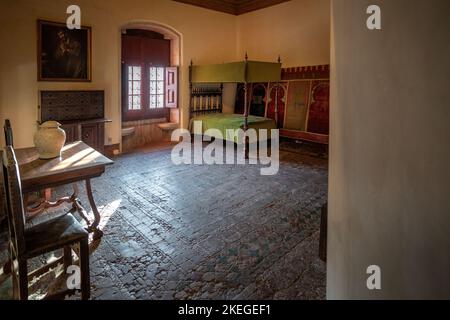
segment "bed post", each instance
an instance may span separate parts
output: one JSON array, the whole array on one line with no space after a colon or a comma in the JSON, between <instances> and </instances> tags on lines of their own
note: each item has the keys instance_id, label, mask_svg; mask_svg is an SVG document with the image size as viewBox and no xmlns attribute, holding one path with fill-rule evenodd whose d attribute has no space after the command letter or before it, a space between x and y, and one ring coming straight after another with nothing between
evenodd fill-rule
<instances>
[{"instance_id":1,"label":"bed post","mask_svg":"<svg viewBox=\"0 0 450 320\"><path fill-rule=\"evenodd\" d=\"M220 84L220 88L219 105L219 113L222 113L223 111L223 91L224 87L223 83Z\"/></svg>"},{"instance_id":2,"label":"bed post","mask_svg":"<svg viewBox=\"0 0 450 320\"><path fill-rule=\"evenodd\" d=\"M247 82L245 82L244 87L244 93L245 97L244 98L244 135L245 139L244 144L244 149L245 159L249 159L249 137L247 136L248 124L248 116L249 114L247 106L248 102L247 100L248 100L247 96L248 92L247 86Z\"/></svg>"},{"instance_id":3,"label":"bed post","mask_svg":"<svg viewBox=\"0 0 450 320\"><path fill-rule=\"evenodd\" d=\"M275 123L278 130L278 125L279 125L278 121L279 115L278 102L279 92L280 82L277 82L276 88L275 103L274 111L275 115ZM281 63L281 58L282 57L278 56L278 63Z\"/></svg>"},{"instance_id":4,"label":"bed post","mask_svg":"<svg viewBox=\"0 0 450 320\"><path fill-rule=\"evenodd\" d=\"M248 55L246 51L245 58L245 73L244 94L244 151L245 159L249 159L249 137L247 136L248 124L248 118L249 114L248 105L248 96L247 69Z\"/></svg>"},{"instance_id":5,"label":"bed post","mask_svg":"<svg viewBox=\"0 0 450 320\"><path fill-rule=\"evenodd\" d=\"M189 69L189 92L190 96L189 109L189 120L192 119L193 111L193 98L193 90L192 75L193 61L191 58Z\"/></svg>"}]
</instances>

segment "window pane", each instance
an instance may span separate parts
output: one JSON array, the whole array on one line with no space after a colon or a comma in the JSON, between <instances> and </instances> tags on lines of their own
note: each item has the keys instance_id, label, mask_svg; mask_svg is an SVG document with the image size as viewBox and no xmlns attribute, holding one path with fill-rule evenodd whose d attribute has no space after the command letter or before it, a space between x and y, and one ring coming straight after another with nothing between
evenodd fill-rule
<instances>
[{"instance_id":1,"label":"window pane","mask_svg":"<svg viewBox=\"0 0 450 320\"><path fill-rule=\"evenodd\" d=\"M156 68L152 67L150 69L150 80L153 81L157 80L156 76L157 76L156 72Z\"/></svg>"},{"instance_id":2,"label":"window pane","mask_svg":"<svg viewBox=\"0 0 450 320\"><path fill-rule=\"evenodd\" d=\"M128 68L128 79L131 80L132 80L133 76L133 68L134 67L130 66Z\"/></svg>"},{"instance_id":3,"label":"window pane","mask_svg":"<svg viewBox=\"0 0 450 320\"><path fill-rule=\"evenodd\" d=\"M152 81L150 83L150 94L154 94L158 93L156 91L156 82Z\"/></svg>"},{"instance_id":4,"label":"window pane","mask_svg":"<svg viewBox=\"0 0 450 320\"><path fill-rule=\"evenodd\" d=\"M164 94L164 82L160 81L158 81L157 84L157 94Z\"/></svg>"},{"instance_id":5,"label":"window pane","mask_svg":"<svg viewBox=\"0 0 450 320\"><path fill-rule=\"evenodd\" d=\"M141 67L133 67L133 80L141 80Z\"/></svg>"},{"instance_id":6,"label":"window pane","mask_svg":"<svg viewBox=\"0 0 450 320\"><path fill-rule=\"evenodd\" d=\"M137 110L141 109L141 71L142 71L140 66L128 66L128 110Z\"/></svg>"},{"instance_id":7,"label":"window pane","mask_svg":"<svg viewBox=\"0 0 450 320\"><path fill-rule=\"evenodd\" d=\"M133 87L132 94L137 94L138 96L141 92L140 87L140 81L133 81Z\"/></svg>"},{"instance_id":8,"label":"window pane","mask_svg":"<svg viewBox=\"0 0 450 320\"><path fill-rule=\"evenodd\" d=\"M156 97L155 95L151 95L150 98L150 108L156 108L157 104L156 106L157 101L156 103Z\"/></svg>"},{"instance_id":9,"label":"window pane","mask_svg":"<svg viewBox=\"0 0 450 320\"><path fill-rule=\"evenodd\" d=\"M141 100L140 96L133 96L133 104L134 108L132 109L141 109Z\"/></svg>"},{"instance_id":10,"label":"window pane","mask_svg":"<svg viewBox=\"0 0 450 320\"><path fill-rule=\"evenodd\" d=\"M164 68L157 68L157 79L159 80L163 80L164 78Z\"/></svg>"},{"instance_id":11,"label":"window pane","mask_svg":"<svg viewBox=\"0 0 450 320\"><path fill-rule=\"evenodd\" d=\"M157 96L158 98L157 104L158 108L163 108L164 106L164 97L163 95L159 95Z\"/></svg>"},{"instance_id":12,"label":"window pane","mask_svg":"<svg viewBox=\"0 0 450 320\"><path fill-rule=\"evenodd\" d=\"M164 108L164 78L165 68L161 67L149 67L150 77L149 86L150 92L149 96L150 100L150 108L154 109L155 108Z\"/></svg>"},{"instance_id":13,"label":"window pane","mask_svg":"<svg viewBox=\"0 0 450 320\"><path fill-rule=\"evenodd\" d=\"M132 95L133 91L133 81L128 81L128 95Z\"/></svg>"}]
</instances>

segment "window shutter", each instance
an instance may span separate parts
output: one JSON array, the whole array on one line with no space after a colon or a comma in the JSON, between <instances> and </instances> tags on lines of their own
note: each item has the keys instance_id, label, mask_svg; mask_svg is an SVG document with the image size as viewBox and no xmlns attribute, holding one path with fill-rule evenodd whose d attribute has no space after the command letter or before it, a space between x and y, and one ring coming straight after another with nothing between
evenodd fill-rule
<instances>
[{"instance_id":1,"label":"window shutter","mask_svg":"<svg viewBox=\"0 0 450 320\"><path fill-rule=\"evenodd\" d=\"M178 67L167 67L166 70L166 78L165 76L166 83L165 88L166 86L166 93L165 97L166 101L166 107L169 108L178 108Z\"/></svg>"}]
</instances>

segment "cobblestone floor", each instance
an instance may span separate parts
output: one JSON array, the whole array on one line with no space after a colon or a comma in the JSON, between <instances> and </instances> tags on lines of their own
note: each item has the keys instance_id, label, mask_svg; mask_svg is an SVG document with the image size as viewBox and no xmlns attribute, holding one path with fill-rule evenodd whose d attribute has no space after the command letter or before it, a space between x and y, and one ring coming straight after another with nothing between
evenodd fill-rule
<instances>
[{"instance_id":1,"label":"cobblestone floor","mask_svg":"<svg viewBox=\"0 0 450 320\"><path fill-rule=\"evenodd\" d=\"M104 236L91 257L92 299L325 299L325 265L318 257L320 208L327 198L327 160L290 152L281 152L280 172L275 176L260 176L259 166L247 165L173 165L170 158L170 149L154 152L139 152L119 157L101 178L93 180L94 195L101 211Z\"/></svg>"}]
</instances>

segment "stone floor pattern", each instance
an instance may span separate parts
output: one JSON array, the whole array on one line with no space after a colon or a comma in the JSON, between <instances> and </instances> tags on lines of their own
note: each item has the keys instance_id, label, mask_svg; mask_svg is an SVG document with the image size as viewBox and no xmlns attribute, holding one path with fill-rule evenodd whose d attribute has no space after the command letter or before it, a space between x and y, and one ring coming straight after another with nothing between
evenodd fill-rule
<instances>
[{"instance_id":1,"label":"stone floor pattern","mask_svg":"<svg viewBox=\"0 0 450 320\"><path fill-rule=\"evenodd\" d=\"M327 160L281 151L280 172L275 176L260 176L260 166L248 165L173 165L170 158L170 149L154 152L139 152L118 157L101 178L93 180L94 195L102 215L101 227L105 233L98 248L90 256L92 299L325 299L325 265L318 257L320 207L327 199ZM83 203L87 203L87 199L82 197Z\"/></svg>"}]
</instances>

